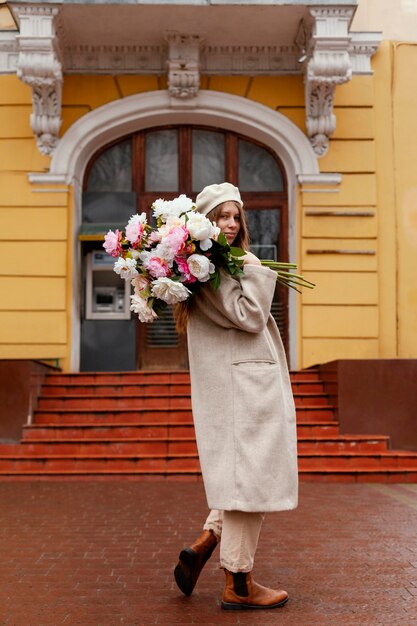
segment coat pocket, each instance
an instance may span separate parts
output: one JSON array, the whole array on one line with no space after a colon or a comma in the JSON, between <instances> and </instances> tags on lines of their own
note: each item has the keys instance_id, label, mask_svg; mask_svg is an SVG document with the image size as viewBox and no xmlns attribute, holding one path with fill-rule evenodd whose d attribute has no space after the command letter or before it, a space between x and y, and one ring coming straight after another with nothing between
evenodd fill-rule
<instances>
[{"instance_id":1,"label":"coat pocket","mask_svg":"<svg viewBox=\"0 0 417 626\"><path fill-rule=\"evenodd\" d=\"M276 414L279 402L280 376L280 370L278 364L271 359L260 359L256 360L243 360L235 362L232 366L233 388L233 398L235 418L235 423L272 421L276 419Z\"/></svg>"}]
</instances>

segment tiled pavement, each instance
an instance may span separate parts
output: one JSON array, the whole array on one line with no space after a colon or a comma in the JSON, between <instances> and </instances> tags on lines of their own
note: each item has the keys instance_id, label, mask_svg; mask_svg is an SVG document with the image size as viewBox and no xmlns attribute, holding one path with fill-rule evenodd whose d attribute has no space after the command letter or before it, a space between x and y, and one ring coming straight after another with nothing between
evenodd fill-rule
<instances>
[{"instance_id":1,"label":"tiled pavement","mask_svg":"<svg viewBox=\"0 0 417 626\"><path fill-rule=\"evenodd\" d=\"M173 582L172 572L179 549L199 532L207 511L202 483L116 481L88 482L0 482L0 624L19 626L69 625L100 626L163 624L248 625L334 626L340 624L356 626L411 626L417 624L417 485L345 484L301 484L299 508L291 512L268 514L265 520L255 566L257 580L265 584L281 586L289 591L290 600L285 607L271 611L225 612L219 606L224 574L218 567L216 553L208 564L191 598L183 597Z\"/></svg>"}]
</instances>

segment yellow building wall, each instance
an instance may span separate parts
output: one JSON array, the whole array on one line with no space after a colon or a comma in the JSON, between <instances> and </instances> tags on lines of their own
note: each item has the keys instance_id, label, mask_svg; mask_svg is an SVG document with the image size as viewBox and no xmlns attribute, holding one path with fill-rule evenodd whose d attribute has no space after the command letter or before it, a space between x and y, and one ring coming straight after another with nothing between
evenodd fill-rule
<instances>
[{"instance_id":1,"label":"yellow building wall","mask_svg":"<svg viewBox=\"0 0 417 626\"><path fill-rule=\"evenodd\" d=\"M335 193L313 190L307 185L297 191L297 261L301 272L318 286L298 297L298 366L303 367L337 358L417 357L417 292L413 275L416 248L417 208L417 190L413 156L417 142L417 123L412 119L415 108L417 56L415 47L384 42L374 59L375 76L354 76L352 81L337 88L335 100L336 128L327 155L320 160L321 172L342 172L342 183ZM69 368L71 347L72 243L69 239L73 207L71 189L64 187L39 191L29 184L26 173L48 171L49 159L39 154L29 124L31 91L14 76L0 76L0 224L1 228L0 277L0 358L59 358L65 369ZM63 133L81 116L110 101L130 95L167 87L165 79L152 76L84 76L65 76L63 94ZM303 81L301 76L261 77L203 77L202 87L234 94L255 100L285 114L305 133Z\"/></svg>"},{"instance_id":2,"label":"yellow building wall","mask_svg":"<svg viewBox=\"0 0 417 626\"><path fill-rule=\"evenodd\" d=\"M31 90L13 75L0 76L0 322L0 358L63 359L68 356L68 337L69 327L67 320L69 279L67 269L68 227L68 189L57 189L47 193L40 193L33 189L28 180L28 172L43 172L48 170L50 159L39 153L29 123L29 116L32 109Z\"/></svg>"},{"instance_id":3,"label":"yellow building wall","mask_svg":"<svg viewBox=\"0 0 417 626\"><path fill-rule=\"evenodd\" d=\"M397 210L396 217L396 234L398 269L397 299L398 335L399 355L405 358L416 357L417 353L417 279L416 275L417 255L417 169L416 165L417 149L417 121L415 114L417 103L416 73L417 69L417 43L400 43L393 46L392 53L395 60L393 80L393 116L395 141L393 153Z\"/></svg>"}]
</instances>

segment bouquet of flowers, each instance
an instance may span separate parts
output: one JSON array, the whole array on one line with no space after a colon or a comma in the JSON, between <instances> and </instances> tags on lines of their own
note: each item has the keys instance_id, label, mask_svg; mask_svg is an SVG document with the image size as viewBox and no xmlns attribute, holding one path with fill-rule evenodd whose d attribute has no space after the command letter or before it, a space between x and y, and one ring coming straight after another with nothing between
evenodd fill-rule
<instances>
[{"instance_id":1,"label":"bouquet of flowers","mask_svg":"<svg viewBox=\"0 0 417 626\"><path fill-rule=\"evenodd\" d=\"M225 236L216 225L203 215L197 212L192 200L183 194L171 201L157 199L152 206L153 215L156 220L156 228L147 223L146 213L132 215L124 231L110 230L105 236L103 246L108 254L115 258L114 271L126 280L130 280L134 290L131 300L131 310L137 314L141 322L153 322L168 305L186 300L209 280L215 290L220 284L222 269L233 276L243 275L243 258L246 253L241 249L229 245ZM296 265L267 261L260 261L277 272L277 280L286 285L297 289L296 285L311 287L314 285L298 275L292 273L288 270L295 269Z\"/></svg>"}]
</instances>

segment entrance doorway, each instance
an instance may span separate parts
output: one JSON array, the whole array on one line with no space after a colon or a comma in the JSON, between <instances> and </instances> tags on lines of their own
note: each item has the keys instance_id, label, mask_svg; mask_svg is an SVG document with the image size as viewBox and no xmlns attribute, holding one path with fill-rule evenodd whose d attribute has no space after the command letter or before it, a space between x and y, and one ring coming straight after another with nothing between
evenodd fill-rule
<instances>
[{"instance_id":1,"label":"entrance doorway","mask_svg":"<svg viewBox=\"0 0 417 626\"><path fill-rule=\"evenodd\" d=\"M134 314L110 311L92 319L86 303L97 296L110 293L103 284L105 273L100 274L101 281L92 297L86 291L87 287L94 289L94 281L88 276L92 255L102 249L103 234L110 228L123 228L133 213L145 211L151 223L150 208L156 198L172 199L182 193L194 199L205 185L226 180L239 187L246 210L251 238L251 250L261 258L288 260L288 219L286 181L281 162L266 146L233 132L212 128L181 125L149 129L132 134L105 147L92 158L87 167L83 187L81 239L83 262L83 283L84 301L81 324L81 370L185 369L188 365L185 338L177 335L171 308L164 317L151 324L140 324ZM271 311L277 322L286 348L288 348L288 292L278 286ZM122 308L122 299L119 294L118 306Z\"/></svg>"}]
</instances>

